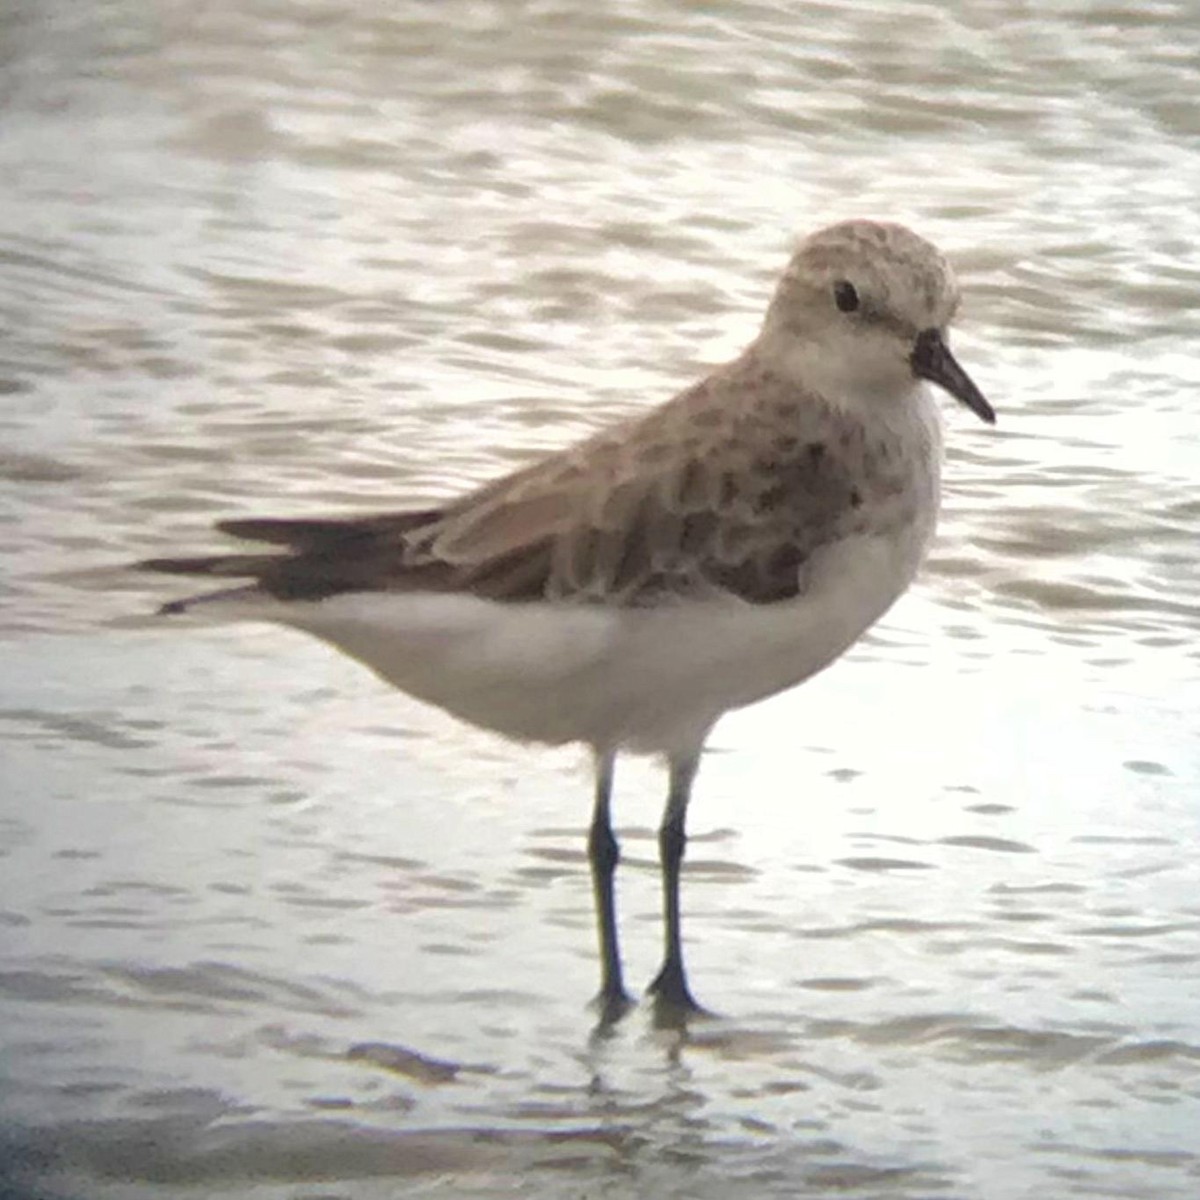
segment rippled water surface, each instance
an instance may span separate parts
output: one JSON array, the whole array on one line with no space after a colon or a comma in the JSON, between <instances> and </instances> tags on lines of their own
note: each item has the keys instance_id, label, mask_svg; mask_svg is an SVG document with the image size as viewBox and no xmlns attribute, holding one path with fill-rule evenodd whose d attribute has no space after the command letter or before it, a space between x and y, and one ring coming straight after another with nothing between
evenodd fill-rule
<instances>
[{"instance_id":1,"label":"rippled water surface","mask_svg":"<svg viewBox=\"0 0 1200 1200\"><path fill-rule=\"evenodd\" d=\"M1200 847L1199 624L1200 20L1194 4L973 3L446 3L13 0L0 15L0 547L0 738L0 1158L5 1198L494 1196L681 1197L1179 1197L1200 1194ZM275 628L167 629L144 617L172 586L116 569L143 555L208 544L215 516L392 507L444 494L665 397L749 340L795 236L853 213L907 220L951 253L967 293L957 348L1002 415L994 431L950 410L944 530L922 582L850 656L811 684L721 723L697 788L684 890L693 983L720 1018L670 1034L638 1009L606 1037L593 1036L594 949L584 841L589 784L576 754L517 749L405 700L321 646ZM652 766L633 761L619 773L620 903L628 964L638 982L653 971L660 939L654 834L664 785Z\"/></svg>"}]
</instances>

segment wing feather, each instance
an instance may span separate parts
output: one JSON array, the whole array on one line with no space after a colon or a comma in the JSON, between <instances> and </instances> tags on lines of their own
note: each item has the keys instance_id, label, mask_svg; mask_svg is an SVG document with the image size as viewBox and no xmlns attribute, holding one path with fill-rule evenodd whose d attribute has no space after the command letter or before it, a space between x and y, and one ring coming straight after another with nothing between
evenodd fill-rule
<instances>
[{"instance_id":1,"label":"wing feather","mask_svg":"<svg viewBox=\"0 0 1200 1200\"><path fill-rule=\"evenodd\" d=\"M464 591L500 601L519 602L541 598L643 605L674 597L729 592L756 604L786 599L802 590L804 563L817 547L851 529L859 499L849 468L850 442L838 438L836 413L750 362L738 361L636 422L616 427L442 506L347 519L237 519L220 522L222 532L283 548L281 553L157 559L142 565L175 573L251 578L262 592L284 600L321 598L341 592L372 590ZM737 402L744 391L752 402Z\"/></svg>"}]
</instances>

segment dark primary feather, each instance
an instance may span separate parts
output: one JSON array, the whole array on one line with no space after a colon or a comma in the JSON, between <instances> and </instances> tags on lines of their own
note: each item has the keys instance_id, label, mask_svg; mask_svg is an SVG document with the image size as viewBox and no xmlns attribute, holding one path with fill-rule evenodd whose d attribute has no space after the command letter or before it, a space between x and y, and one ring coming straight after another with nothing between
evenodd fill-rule
<instances>
[{"instance_id":1,"label":"dark primary feather","mask_svg":"<svg viewBox=\"0 0 1200 1200\"><path fill-rule=\"evenodd\" d=\"M434 519L441 513L440 509L432 508L353 519L256 518L223 520L216 523L216 529L242 539L277 544L299 549L314 545L329 539L340 539L346 536L348 524L365 533L387 529L398 530Z\"/></svg>"},{"instance_id":2,"label":"dark primary feather","mask_svg":"<svg viewBox=\"0 0 1200 1200\"><path fill-rule=\"evenodd\" d=\"M864 450L835 414L774 377L739 360L743 386L756 393L749 417L736 407L705 404L712 377L634 424L605 432L438 507L343 519L236 519L218 524L225 533L279 547L281 552L157 559L141 564L150 569L181 574L253 580L258 592L283 600L313 600L354 591L460 591L503 602L557 599L637 605L726 591L754 604L786 600L802 591L804 563L816 548L861 526L862 486L886 490L894 483L882 474L855 488L849 471L863 469Z\"/></svg>"}]
</instances>

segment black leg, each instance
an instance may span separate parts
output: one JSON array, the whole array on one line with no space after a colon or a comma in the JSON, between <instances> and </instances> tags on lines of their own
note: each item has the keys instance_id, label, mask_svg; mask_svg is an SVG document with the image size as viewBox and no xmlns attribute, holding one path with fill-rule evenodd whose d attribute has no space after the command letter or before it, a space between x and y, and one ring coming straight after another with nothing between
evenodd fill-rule
<instances>
[{"instance_id":1,"label":"black leg","mask_svg":"<svg viewBox=\"0 0 1200 1200\"><path fill-rule=\"evenodd\" d=\"M619 847L611 825L610 804L615 758L615 752L598 752L595 756L595 799L588 844L601 956L601 986L597 1001L603 1024L616 1020L631 1006L632 1000L625 991L615 915L614 876L619 859Z\"/></svg>"},{"instance_id":2,"label":"black leg","mask_svg":"<svg viewBox=\"0 0 1200 1200\"><path fill-rule=\"evenodd\" d=\"M699 758L699 753L672 759L669 765L669 792L663 822L658 833L662 871L665 927L665 951L663 965L648 988L657 1003L679 1013L704 1012L692 995L687 982L682 953L679 894L680 872L686 842L685 819L692 786L699 764Z\"/></svg>"}]
</instances>

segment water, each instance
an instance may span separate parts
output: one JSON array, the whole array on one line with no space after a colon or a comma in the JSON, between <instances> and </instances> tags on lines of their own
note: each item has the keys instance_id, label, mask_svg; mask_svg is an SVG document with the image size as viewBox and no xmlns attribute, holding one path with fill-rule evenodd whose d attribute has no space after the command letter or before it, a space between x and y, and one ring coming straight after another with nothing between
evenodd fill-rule
<instances>
[{"instance_id":1,"label":"water","mask_svg":"<svg viewBox=\"0 0 1200 1200\"><path fill-rule=\"evenodd\" d=\"M3 548L0 1158L6 1197L774 1196L1187 1198L1200 1191L1200 754L1197 347L1200 20L1188 2L1122 8L980 0L954 13L932 4L438 4L17 0L0 17L5 123L0 146L0 544ZM607 1038L593 1037L594 941L583 839L589 786L578 755L517 749L406 701L316 643L267 627L167 633L144 617L172 586L117 570L129 559L209 544L215 516L360 510L440 496L668 395L749 340L795 235L854 213L904 219L950 252L968 293L957 350L1002 415L994 431L951 409L945 523L931 568L874 634L824 677L720 725L697 788L684 899L693 984L720 1016L681 1040L636 1011ZM654 842L663 782L648 763L618 773L622 928L633 981L650 978L660 941Z\"/></svg>"}]
</instances>

